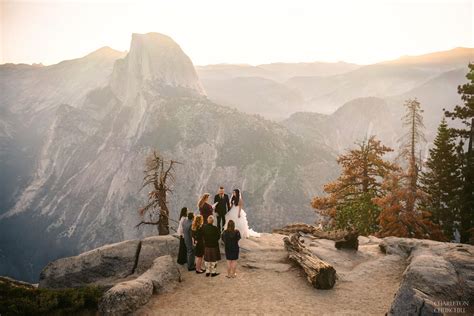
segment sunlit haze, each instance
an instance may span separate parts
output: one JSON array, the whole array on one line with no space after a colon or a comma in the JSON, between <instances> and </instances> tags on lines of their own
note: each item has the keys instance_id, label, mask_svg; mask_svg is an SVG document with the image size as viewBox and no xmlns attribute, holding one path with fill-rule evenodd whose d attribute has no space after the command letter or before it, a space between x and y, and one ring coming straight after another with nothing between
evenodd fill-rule
<instances>
[{"instance_id":1,"label":"sunlit haze","mask_svg":"<svg viewBox=\"0 0 474 316\"><path fill-rule=\"evenodd\" d=\"M1 40L0 63L36 63L51 64L85 55L103 46L107 46L123 51L128 49L132 33L160 32L171 36L183 49L197 65L224 63L244 63L255 64L275 62L330 61L343 61L364 64L396 58L403 55L416 55L459 47L474 47L474 1L464 0L423 1L419 0L401 1L389 0L273 1L214 1L210 0L194 1L176 1L54 1L44 2L2 1L0 10L1 26Z\"/></svg>"}]
</instances>

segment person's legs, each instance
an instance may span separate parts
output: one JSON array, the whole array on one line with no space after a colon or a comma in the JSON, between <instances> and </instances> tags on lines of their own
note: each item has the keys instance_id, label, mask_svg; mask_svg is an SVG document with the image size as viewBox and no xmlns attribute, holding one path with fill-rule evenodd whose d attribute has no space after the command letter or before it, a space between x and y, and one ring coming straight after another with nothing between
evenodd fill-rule
<instances>
[{"instance_id":1,"label":"person's legs","mask_svg":"<svg viewBox=\"0 0 474 316\"><path fill-rule=\"evenodd\" d=\"M225 226L225 215L223 215L217 214L217 227L221 233Z\"/></svg>"},{"instance_id":2,"label":"person's legs","mask_svg":"<svg viewBox=\"0 0 474 316\"><path fill-rule=\"evenodd\" d=\"M232 260L232 267L231 272L232 276L235 276L236 274L237 260Z\"/></svg>"},{"instance_id":3,"label":"person's legs","mask_svg":"<svg viewBox=\"0 0 474 316\"><path fill-rule=\"evenodd\" d=\"M223 231L221 229L221 216L217 213L216 215L217 225L219 232Z\"/></svg>"},{"instance_id":4,"label":"person's legs","mask_svg":"<svg viewBox=\"0 0 474 316\"><path fill-rule=\"evenodd\" d=\"M196 257L196 271L202 271L202 262L203 260L202 259L204 258L200 257Z\"/></svg>"},{"instance_id":5,"label":"person's legs","mask_svg":"<svg viewBox=\"0 0 474 316\"><path fill-rule=\"evenodd\" d=\"M207 261L205 261L206 275L209 275L211 272L211 263Z\"/></svg>"},{"instance_id":6,"label":"person's legs","mask_svg":"<svg viewBox=\"0 0 474 316\"><path fill-rule=\"evenodd\" d=\"M191 270L195 268L195 260L194 251L193 247L186 247L187 249L187 264L188 270Z\"/></svg>"},{"instance_id":7,"label":"person's legs","mask_svg":"<svg viewBox=\"0 0 474 316\"><path fill-rule=\"evenodd\" d=\"M227 276L231 276L232 262L231 260L227 260Z\"/></svg>"},{"instance_id":8,"label":"person's legs","mask_svg":"<svg viewBox=\"0 0 474 316\"><path fill-rule=\"evenodd\" d=\"M210 268L211 274L216 274L217 272L216 265L217 267L217 262L210 262Z\"/></svg>"}]
</instances>

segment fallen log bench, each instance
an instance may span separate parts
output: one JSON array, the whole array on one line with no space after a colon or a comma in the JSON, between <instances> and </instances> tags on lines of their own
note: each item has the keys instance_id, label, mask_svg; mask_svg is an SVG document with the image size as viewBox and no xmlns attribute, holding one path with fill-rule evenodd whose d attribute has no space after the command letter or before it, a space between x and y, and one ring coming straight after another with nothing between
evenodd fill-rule
<instances>
[{"instance_id":1,"label":"fallen log bench","mask_svg":"<svg viewBox=\"0 0 474 316\"><path fill-rule=\"evenodd\" d=\"M303 223L295 223L293 224L289 224L279 229L273 229L273 233L276 233L285 235L289 235L300 232L302 233L309 234L313 234L314 231L318 230L318 228L314 226Z\"/></svg>"},{"instance_id":2,"label":"fallen log bench","mask_svg":"<svg viewBox=\"0 0 474 316\"><path fill-rule=\"evenodd\" d=\"M319 239L326 239L335 241L335 247L338 249L344 248L345 249L353 249L358 250L358 238L359 234L357 230L347 230L343 229L327 231L322 230L315 226L302 223L296 223L287 225L280 229L274 229L272 233L277 233L286 235L290 235L296 233L302 233L310 235L312 237Z\"/></svg>"},{"instance_id":3,"label":"fallen log bench","mask_svg":"<svg viewBox=\"0 0 474 316\"><path fill-rule=\"evenodd\" d=\"M282 239L284 240L285 247L288 252L289 259L294 261L301 266L306 274L308 280L312 285L314 287L318 289L332 289L336 281L336 270L331 265L320 259L304 246L301 240L300 241L301 234L298 232Z\"/></svg>"}]
</instances>

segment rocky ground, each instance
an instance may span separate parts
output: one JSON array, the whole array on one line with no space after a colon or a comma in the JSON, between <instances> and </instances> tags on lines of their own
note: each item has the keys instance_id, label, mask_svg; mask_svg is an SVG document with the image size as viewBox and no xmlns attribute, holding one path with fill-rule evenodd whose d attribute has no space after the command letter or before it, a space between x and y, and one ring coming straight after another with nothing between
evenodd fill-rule
<instances>
[{"instance_id":1,"label":"rocky ground","mask_svg":"<svg viewBox=\"0 0 474 316\"><path fill-rule=\"evenodd\" d=\"M133 314L142 316L194 314L219 315L235 314L354 315L474 315L474 246L417 239L391 237L383 238L358 236L359 250L336 250L334 241L303 234L304 245L319 258L332 265L337 270L337 282L331 290L319 290L312 287L301 268L289 260L283 242L284 234L263 234L258 238L241 240L241 257L239 261L237 278L231 279L225 278L225 260L220 261L218 269L222 274L213 278L191 272L175 263L179 240L174 236L158 236L107 245L73 257L59 259L48 264L41 273L39 287L49 289L78 288L96 284L105 291L98 304L100 314L111 315L128 315Z\"/></svg>"},{"instance_id":2,"label":"rocky ground","mask_svg":"<svg viewBox=\"0 0 474 316\"><path fill-rule=\"evenodd\" d=\"M406 258L396 254L383 254L379 248L380 239L360 237L359 251L334 249L334 241L305 239L306 244L321 258L334 266L339 278L332 290L316 290L308 283L302 270L288 261L286 252L283 247L282 235L272 234L264 234L260 237L241 241L242 253L239 262L237 279L225 279L225 260L221 261L217 269L223 274L212 279L181 268L182 282L172 291L153 297L150 302L136 312L137 315L173 315L188 314L194 309L197 314L205 313L209 315L222 314L290 314L347 315L384 315L389 309L402 279L402 274L406 267Z\"/></svg>"}]
</instances>

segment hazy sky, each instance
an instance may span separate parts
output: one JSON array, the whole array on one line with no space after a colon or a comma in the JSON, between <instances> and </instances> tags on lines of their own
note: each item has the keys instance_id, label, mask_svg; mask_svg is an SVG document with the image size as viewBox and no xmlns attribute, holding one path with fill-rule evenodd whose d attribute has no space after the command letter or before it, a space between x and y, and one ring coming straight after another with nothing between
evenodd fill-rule
<instances>
[{"instance_id":1,"label":"hazy sky","mask_svg":"<svg viewBox=\"0 0 474 316\"><path fill-rule=\"evenodd\" d=\"M474 47L474 0L309 0L238 0L98 1L9 1L1 0L0 17L1 36L0 63L12 62L39 63L49 64L83 56L103 46L108 46L120 50L128 50L131 33L159 32L171 36L197 65L216 63L244 63L255 64L282 61L288 62L309 61L345 61L359 63L370 63L394 58L404 55L414 55L449 49L460 46Z\"/></svg>"}]
</instances>

